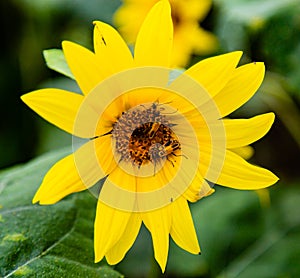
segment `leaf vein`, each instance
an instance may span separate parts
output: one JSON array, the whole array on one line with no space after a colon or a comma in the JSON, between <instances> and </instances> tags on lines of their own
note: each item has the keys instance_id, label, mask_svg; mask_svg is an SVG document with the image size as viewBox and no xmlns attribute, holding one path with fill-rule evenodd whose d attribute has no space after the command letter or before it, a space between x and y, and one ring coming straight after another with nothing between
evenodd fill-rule
<instances>
[{"instance_id":1,"label":"leaf vein","mask_svg":"<svg viewBox=\"0 0 300 278\"><path fill-rule=\"evenodd\" d=\"M32 210L37 209L37 206L30 205L26 206L16 207L14 208L1 211L1 214L4 215L16 212L24 211L28 210Z\"/></svg>"},{"instance_id":2,"label":"leaf vein","mask_svg":"<svg viewBox=\"0 0 300 278\"><path fill-rule=\"evenodd\" d=\"M76 215L74 218L74 220L71 227L69 231L64 234L64 235L51 245L45 250L38 255L32 258L26 262L19 266L4 277L5 278L11 277L13 274L21 268L28 265L38 259L44 256L50 251L54 248L59 244L72 233L75 229L76 218L78 213L76 213Z\"/></svg>"}]
</instances>

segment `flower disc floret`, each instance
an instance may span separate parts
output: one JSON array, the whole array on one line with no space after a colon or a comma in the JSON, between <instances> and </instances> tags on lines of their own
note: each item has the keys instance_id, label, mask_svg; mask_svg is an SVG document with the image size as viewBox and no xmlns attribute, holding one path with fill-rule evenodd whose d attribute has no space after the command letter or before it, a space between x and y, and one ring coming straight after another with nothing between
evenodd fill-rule
<instances>
[{"instance_id":1,"label":"flower disc floret","mask_svg":"<svg viewBox=\"0 0 300 278\"><path fill-rule=\"evenodd\" d=\"M148 105L144 104L133 108L128 111L122 113L121 117L113 125L112 134L112 138L115 142L115 150L120 156L120 160L133 163L132 165L140 167L149 163L153 163L155 165L159 164L163 158L165 158L172 163L173 156L177 156L180 149L180 143L177 137L170 127L172 125L168 119L167 115L162 114L165 109L163 104L153 103Z\"/></svg>"}]
</instances>

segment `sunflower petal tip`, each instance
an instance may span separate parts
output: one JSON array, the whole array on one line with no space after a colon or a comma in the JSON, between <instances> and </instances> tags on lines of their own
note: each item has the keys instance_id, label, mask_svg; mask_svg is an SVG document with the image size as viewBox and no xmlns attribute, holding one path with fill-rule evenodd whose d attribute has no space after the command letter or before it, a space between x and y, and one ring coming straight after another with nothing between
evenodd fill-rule
<instances>
[{"instance_id":1,"label":"sunflower petal tip","mask_svg":"<svg viewBox=\"0 0 300 278\"><path fill-rule=\"evenodd\" d=\"M239 61L241 58L243 54L243 51L237 50L235 51L229 52L227 53L222 55L222 56L226 56L231 58L232 59Z\"/></svg>"},{"instance_id":2,"label":"sunflower petal tip","mask_svg":"<svg viewBox=\"0 0 300 278\"><path fill-rule=\"evenodd\" d=\"M104 257L104 255L102 254L97 254L96 250L96 246L95 249L95 255L94 262L97 263L101 261ZM109 263L108 261L107 263Z\"/></svg>"},{"instance_id":3,"label":"sunflower petal tip","mask_svg":"<svg viewBox=\"0 0 300 278\"><path fill-rule=\"evenodd\" d=\"M163 273L165 272L167 260L166 259L158 258L156 255L155 258L161 269L162 273Z\"/></svg>"},{"instance_id":4,"label":"sunflower petal tip","mask_svg":"<svg viewBox=\"0 0 300 278\"><path fill-rule=\"evenodd\" d=\"M270 113L266 113L268 114L270 118L274 120L275 118L275 113L273 112L268 112Z\"/></svg>"},{"instance_id":5,"label":"sunflower petal tip","mask_svg":"<svg viewBox=\"0 0 300 278\"><path fill-rule=\"evenodd\" d=\"M23 100L27 98L24 96L27 94L25 94L21 96L20 95L20 99L24 102L26 102Z\"/></svg>"},{"instance_id":6,"label":"sunflower petal tip","mask_svg":"<svg viewBox=\"0 0 300 278\"><path fill-rule=\"evenodd\" d=\"M33 205L34 204L40 202L41 196L41 186L39 189L35 194L32 200Z\"/></svg>"},{"instance_id":7,"label":"sunflower petal tip","mask_svg":"<svg viewBox=\"0 0 300 278\"><path fill-rule=\"evenodd\" d=\"M274 123L275 119L275 113L271 112L270 112L266 114L267 116L268 121L270 124L271 125Z\"/></svg>"},{"instance_id":8,"label":"sunflower petal tip","mask_svg":"<svg viewBox=\"0 0 300 278\"><path fill-rule=\"evenodd\" d=\"M67 47L68 47L75 44L75 43L72 42L67 40L63 40L61 43L63 50Z\"/></svg>"},{"instance_id":9,"label":"sunflower petal tip","mask_svg":"<svg viewBox=\"0 0 300 278\"><path fill-rule=\"evenodd\" d=\"M256 61L252 62L252 64L253 66L261 68L264 72L265 70L265 66L264 62L257 62Z\"/></svg>"},{"instance_id":10,"label":"sunflower petal tip","mask_svg":"<svg viewBox=\"0 0 300 278\"><path fill-rule=\"evenodd\" d=\"M269 112L267 113L256 116L256 118L260 118L264 124L269 126L270 128L274 122L275 118L275 113L271 112Z\"/></svg>"},{"instance_id":11,"label":"sunflower petal tip","mask_svg":"<svg viewBox=\"0 0 300 278\"><path fill-rule=\"evenodd\" d=\"M61 42L61 44L63 51L64 51L66 47L68 47L69 44L70 46L70 42L66 40L65 40Z\"/></svg>"},{"instance_id":12,"label":"sunflower petal tip","mask_svg":"<svg viewBox=\"0 0 300 278\"><path fill-rule=\"evenodd\" d=\"M243 51L239 50L235 50L237 51L234 51L231 53L241 57L243 55Z\"/></svg>"},{"instance_id":13,"label":"sunflower petal tip","mask_svg":"<svg viewBox=\"0 0 300 278\"><path fill-rule=\"evenodd\" d=\"M31 93L27 93L21 96L20 97L20 98L24 103L28 105L28 103L30 100Z\"/></svg>"},{"instance_id":14,"label":"sunflower petal tip","mask_svg":"<svg viewBox=\"0 0 300 278\"><path fill-rule=\"evenodd\" d=\"M101 25L104 26L102 25L107 25L107 24L103 22L98 20L95 20L92 22L95 28L96 26L100 27Z\"/></svg>"},{"instance_id":15,"label":"sunflower petal tip","mask_svg":"<svg viewBox=\"0 0 300 278\"><path fill-rule=\"evenodd\" d=\"M275 183L279 181L280 179L277 175L273 174L274 182Z\"/></svg>"},{"instance_id":16,"label":"sunflower petal tip","mask_svg":"<svg viewBox=\"0 0 300 278\"><path fill-rule=\"evenodd\" d=\"M21 96L20 98L26 105L30 107L36 103L36 97L38 94L39 90L35 91L33 91L29 93L27 93Z\"/></svg>"},{"instance_id":17,"label":"sunflower petal tip","mask_svg":"<svg viewBox=\"0 0 300 278\"><path fill-rule=\"evenodd\" d=\"M278 182L280 178L272 172L269 169L267 174L268 178L268 183L267 181L264 187L261 188L265 188L273 185Z\"/></svg>"},{"instance_id":18,"label":"sunflower petal tip","mask_svg":"<svg viewBox=\"0 0 300 278\"><path fill-rule=\"evenodd\" d=\"M47 199L46 199L40 199L39 202L40 205L50 205L54 203L52 202L47 201Z\"/></svg>"},{"instance_id":19,"label":"sunflower petal tip","mask_svg":"<svg viewBox=\"0 0 300 278\"><path fill-rule=\"evenodd\" d=\"M160 265L162 273L166 272L165 271L166 266L163 267Z\"/></svg>"}]
</instances>

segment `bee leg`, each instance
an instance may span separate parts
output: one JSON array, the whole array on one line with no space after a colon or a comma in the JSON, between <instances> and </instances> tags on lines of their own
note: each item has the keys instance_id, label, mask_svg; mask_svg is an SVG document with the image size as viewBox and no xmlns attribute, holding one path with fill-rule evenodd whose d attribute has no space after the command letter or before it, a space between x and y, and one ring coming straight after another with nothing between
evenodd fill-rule
<instances>
[{"instance_id":1,"label":"bee leg","mask_svg":"<svg viewBox=\"0 0 300 278\"><path fill-rule=\"evenodd\" d=\"M183 154L177 155L174 153L171 154L174 155L176 157L180 157L181 156L187 159L189 158L187 156Z\"/></svg>"},{"instance_id":2,"label":"bee leg","mask_svg":"<svg viewBox=\"0 0 300 278\"><path fill-rule=\"evenodd\" d=\"M174 168L174 165L173 161L168 158L170 157L167 157L167 159L172 165Z\"/></svg>"}]
</instances>

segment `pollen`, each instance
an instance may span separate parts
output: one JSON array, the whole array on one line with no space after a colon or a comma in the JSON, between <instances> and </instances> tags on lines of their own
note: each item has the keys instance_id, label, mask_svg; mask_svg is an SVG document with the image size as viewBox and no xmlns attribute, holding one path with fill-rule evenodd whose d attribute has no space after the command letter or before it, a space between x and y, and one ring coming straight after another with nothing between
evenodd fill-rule
<instances>
[{"instance_id":1,"label":"pollen","mask_svg":"<svg viewBox=\"0 0 300 278\"><path fill-rule=\"evenodd\" d=\"M167 115L164 114L164 108L160 105L156 103L149 105L140 105L123 113L116 123L113 126L112 134L115 144L115 150L119 155L121 160L128 162L132 162L132 164L140 167L149 163L155 164L163 159L168 159L173 165L172 156L177 156L178 152L181 148L179 140L171 128L174 124L169 121Z\"/></svg>"}]
</instances>

